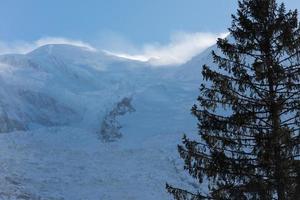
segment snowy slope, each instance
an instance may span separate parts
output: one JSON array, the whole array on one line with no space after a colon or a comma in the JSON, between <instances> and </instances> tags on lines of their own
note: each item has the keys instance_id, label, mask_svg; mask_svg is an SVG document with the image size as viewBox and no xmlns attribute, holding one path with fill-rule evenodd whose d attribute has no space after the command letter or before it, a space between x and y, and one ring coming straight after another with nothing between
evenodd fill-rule
<instances>
[{"instance_id":1,"label":"snowy slope","mask_svg":"<svg viewBox=\"0 0 300 200\"><path fill-rule=\"evenodd\" d=\"M209 61L209 53L205 52L184 65L176 67L162 68L154 68L146 63L118 58L99 51L92 51L78 47L67 45L46 45L26 55L0 55L0 131L6 134L0 135L0 150L3 154L0 160L0 199L68 199L72 200L87 199L133 199L169 199L170 197L165 191L164 186L167 181L174 184L192 188L193 184L182 169L182 165L175 148L183 133L194 133L196 124L195 120L190 114L189 110L194 103L197 95L200 82L201 65ZM113 143L103 143L99 138L99 134L101 123L107 113L113 109L120 100L127 97L132 99L132 105L136 111L117 118L122 126L122 137Z\"/></svg>"}]
</instances>

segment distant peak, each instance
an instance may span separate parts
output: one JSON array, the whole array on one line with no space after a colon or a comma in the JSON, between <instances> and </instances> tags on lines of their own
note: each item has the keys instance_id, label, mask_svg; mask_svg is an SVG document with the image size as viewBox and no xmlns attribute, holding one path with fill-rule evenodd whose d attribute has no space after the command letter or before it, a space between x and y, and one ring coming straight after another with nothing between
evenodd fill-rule
<instances>
[{"instance_id":1,"label":"distant peak","mask_svg":"<svg viewBox=\"0 0 300 200\"><path fill-rule=\"evenodd\" d=\"M28 55L45 54L50 55L57 52L61 53L66 52L97 52L97 50L96 49L84 46L80 46L69 44L48 44L41 46L32 51L28 53Z\"/></svg>"}]
</instances>

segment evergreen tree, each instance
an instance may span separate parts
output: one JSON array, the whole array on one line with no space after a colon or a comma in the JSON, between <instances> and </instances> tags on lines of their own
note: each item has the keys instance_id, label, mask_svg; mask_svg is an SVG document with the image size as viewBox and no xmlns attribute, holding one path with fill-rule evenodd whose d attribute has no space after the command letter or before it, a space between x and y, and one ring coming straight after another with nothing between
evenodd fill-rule
<instances>
[{"instance_id":1,"label":"evergreen tree","mask_svg":"<svg viewBox=\"0 0 300 200\"><path fill-rule=\"evenodd\" d=\"M185 169L204 187L204 183L208 183L207 192L199 193L193 193L167 185L168 192L172 194L176 200L200 199L239 200L270 200L274 199L283 200L293 200L300 199L299 193L300 185L300 167L299 160L300 138L299 134L300 122L300 31L297 16L297 10L288 12L283 4L277 4L275 0L240 0L237 14L232 16L232 25L230 29L230 37L226 39L218 39L217 46L222 53L212 52L213 59L219 69L214 69L204 64L202 74L207 83L201 85L198 104L192 108L192 112L198 119L199 134L202 140L194 141L184 136L183 143L178 148L181 157L185 162Z\"/></svg>"}]
</instances>

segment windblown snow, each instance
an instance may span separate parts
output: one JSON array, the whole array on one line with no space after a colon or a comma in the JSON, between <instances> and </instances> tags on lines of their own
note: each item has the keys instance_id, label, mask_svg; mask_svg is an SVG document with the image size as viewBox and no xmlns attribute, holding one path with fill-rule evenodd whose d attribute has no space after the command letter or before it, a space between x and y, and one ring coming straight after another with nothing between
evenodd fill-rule
<instances>
[{"instance_id":1,"label":"windblown snow","mask_svg":"<svg viewBox=\"0 0 300 200\"><path fill-rule=\"evenodd\" d=\"M195 103L200 83L201 65L208 61L208 52L204 52L184 65L173 67L152 68L147 62L140 62L117 57L98 51L90 51L83 48L67 45L47 45L25 55L0 55L0 143L0 199L65 200L147 200L172 199L165 191L165 182L190 189L196 186L183 169L183 164L177 153L177 146L181 141L183 133L195 135L196 131L196 120L190 115L190 108ZM101 136L104 132L109 139L104 141Z\"/></svg>"}]
</instances>

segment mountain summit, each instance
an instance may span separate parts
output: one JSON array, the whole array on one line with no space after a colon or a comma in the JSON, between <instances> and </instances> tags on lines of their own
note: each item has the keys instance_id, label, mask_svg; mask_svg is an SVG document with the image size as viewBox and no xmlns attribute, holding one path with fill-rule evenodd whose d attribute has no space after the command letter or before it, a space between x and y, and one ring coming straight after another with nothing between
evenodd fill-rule
<instances>
[{"instance_id":1,"label":"mountain summit","mask_svg":"<svg viewBox=\"0 0 300 200\"><path fill-rule=\"evenodd\" d=\"M6 191L0 194L0 198L5 198L9 195L16 195L11 197L25 196L29 199L132 199L160 199L167 198L164 188L165 180L171 180L180 182L184 175L178 167L180 162L174 150L176 143L184 132L188 133L195 129L195 123L189 111L194 102L200 82L201 63L191 61L185 65L165 68L153 68L146 63L112 56L100 51L91 51L84 48L68 45L45 45L25 55L0 55L0 125L1 139L0 150L6 153L0 163L8 170L0 170L0 191ZM145 195L139 191L150 190L154 193ZM200 60L209 59L205 53ZM106 140L101 139L104 132ZM175 171L169 171L171 165Z\"/></svg>"}]
</instances>

